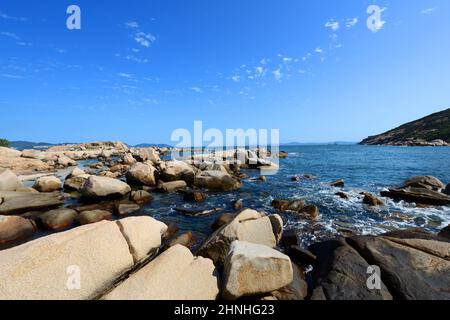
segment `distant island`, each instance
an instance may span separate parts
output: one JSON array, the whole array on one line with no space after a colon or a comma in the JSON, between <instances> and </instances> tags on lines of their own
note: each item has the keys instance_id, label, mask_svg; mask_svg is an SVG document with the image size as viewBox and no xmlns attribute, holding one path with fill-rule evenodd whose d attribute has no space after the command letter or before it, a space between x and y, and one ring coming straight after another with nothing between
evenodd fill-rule
<instances>
[{"instance_id":1,"label":"distant island","mask_svg":"<svg viewBox=\"0 0 450 320\"><path fill-rule=\"evenodd\" d=\"M397 128L379 135L369 137L361 142L362 145L383 145L406 146L450 146L450 108L443 111L429 115L423 118L403 125Z\"/></svg>"}]
</instances>

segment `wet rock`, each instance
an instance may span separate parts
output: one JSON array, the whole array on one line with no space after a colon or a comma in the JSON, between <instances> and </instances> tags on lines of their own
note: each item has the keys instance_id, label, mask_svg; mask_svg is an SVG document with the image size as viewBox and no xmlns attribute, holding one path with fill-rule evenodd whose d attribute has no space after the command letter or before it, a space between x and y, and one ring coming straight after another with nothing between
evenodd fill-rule
<instances>
[{"instance_id":1,"label":"wet rock","mask_svg":"<svg viewBox=\"0 0 450 320\"><path fill-rule=\"evenodd\" d=\"M156 186L156 179L155 175L156 169L151 165L147 163L137 163L132 166L129 170L126 175L127 181L130 185L135 185Z\"/></svg>"},{"instance_id":2,"label":"wet rock","mask_svg":"<svg viewBox=\"0 0 450 320\"><path fill-rule=\"evenodd\" d=\"M406 188L410 187L415 188L423 188L435 191L439 191L445 188L445 186L440 180L435 177L431 176L417 176L419 177L415 177L411 178L404 182L403 186L400 188Z\"/></svg>"},{"instance_id":3,"label":"wet rock","mask_svg":"<svg viewBox=\"0 0 450 320\"><path fill-rule=\"evenodd\" d=\"M262 182L266 182L267 179L266 176L260 176L259 175L258 180Z\"/></svg>"},{"instance_id":4,"label":"wet rock","mask_svg":"<svg viewBox=\"0 0 450 320\"><path fill-rule=\"evenodd\" d=\"M8 169L4 170L3 172L1 168L0 169L0 191L15 191L15 190L23 187L22 183L19 179L15 173Z\"/></svg>"},{"instance_id":5,"label":"wet rock","mask_svg":"<svg viewBox=\"0 0 450 320\"><path fill-rule=\"evenodd\" d=\"M38 178L33 186L33 188L40 192L53 192L61 189L62 183L60 179L58 177L54 176L46 176Z\"/></svg>"},{"instance_id":6,"label":"wet rock","mask_svg":"<svg viewBox=\"0 0 450 320\"><path fill-rule=\"evenodd\" d=\"M116 223L103 221L102 222L79 227L66 232L53 234L4 251L0 251L0 287L0 300L86 300L95 298L102 291L109 286L122 274L133 266L133 260L126 240L120 231ZM77 270L81 270L82 284L78 290L68 290L68 277L72 274L76 274Z\"/></svg>"},{"instance_id":7,"label":"wet rock","mask_svg":"<svg viewBox=\"0 0 450 320\"><path fill-rule=\"evenodd\" d=\"M313 180L317 179L317 176L316 176L312 174L305 174L304 173L303 178L309 180Z\"/></svg>"},{"instance_id":8,"label":"wet rock","mask_svg":"<svg viewBox=\"0 0 450 320\"><path fill-rule=\"evenodd\" d=\"M291 179L292 182L297 182L301 181L301 178L298 176L295 176L291 177Z\"/></svg>"},{"instance_id":9,"label":"wet rock","mask_svg":"<svg viewBox=\"0 0 450 320\"><path fill-rule=\"evenodd\" d=\"M288 248L288 254L294 262L298 263L302 265L312 265L316 263L317 257L312 252L297 245L293 245L289 247Z\"/></svg>"},{"instance_id":10,"label":"wet rock","mask_svg":"<svg viewBox=\"0 0 450 320\"><path fill-rule=\"evenodd\" d=\"M104 300L212 300L216 300L219 292L217 272L211 260L200 257L194 257L187 247L176 245L163 253L154 260L131 276L103 297Z\"/></svg>"},{"instance_id":11,"label":"wet rock","mask_svg":"<svg viewBox=\"0 0 450 320\"><path fill-rule=\"evenodd\" d=\"M291 262L289 257L269 247L243 241L234 241L231 245L229 254L227 256L224 263L223 282L223 297L228 300L235 300L244 296L251 296L266 293L280 289L292 283L293 279L293 271Z\"/></svg>"},{"instance_id":12,"label":"wet rock","mask_svg":"<svg viewBox=\"0 0 450 320\"><path fill-rule=\"evenodd\" d=\"M177 224L175 222L171 221L165 222L167 221L161 221L166 224L168 228L167 228L166 232L162 235L163 240L167 240L172 238L178 232L179 228Z\"/></svg>"},{"instance_id":13,"label":"wet rock","mask_svg":"<svg viewBox=\"0 0 450 320\"><path fill-rule=\"evenodd\" d=\"M157 190L161 192L170 193L182 191L186 190L187 186L186 182L182 180L178 181L166 182L160 182L158 185Z\"/></svg>"},{"instance_id":14,"label":"wet rock","mask_svg":"<svg viewBox=\"0 0 450 320\"><path fill-rule=\"evenodd\" d=\"M341 199L348 200L350 199L348 195L346 193L342 192L337 192L335 195L340 197Z\"/></svg>"},{"instance_id":15,"label":"wet rock","mask_svg":"<svg viewBox=\"0 0 450 320\"><path fill-rule=\"evenodd\" d=\"M281 237L283 226L283 221L277 214L270 217L253 210L247 209L239 213L231 222L214 232L200 247L197 254L211 259L217 264L222 264L229 251L230 246L233 241L237 240L260 244L273 248L276 246Z\"/></svg>"},{"instance_id":16,"label":"wet rock","mask_svg":"<svg viewBox=\"0 0 450 320\"><path fill-rule=\"evenodd\" d=\"M193 249L191 248L195 245L196 239L193 233L189 231L189 232L183 234L170 241L167 247L172 247L177 245L181 245L186 247L189 249Z\"/></svg>"},{"instance_id":17,"label":"wet rock","mask_svg":"<svg viewBox=\"0 0 450 320\"><path fill-rule=\"evenodd\" d=\"M300 199L298 200L288 200L277 199L273 200L272 205L275 209L282 211L292 211L297 212L306 207L306 203L305 201Z\"/></svg>"},{"instance_id":18,"label":"wet rock","mask_svg":"<svg viewBox=\"0 0 450 320\"><path fill-rule=\"evenodd\" d=\"M427 220L425 218L421 217L417 217L414 219L414 223L419 226L424 226L427 222Z\"/></svg>"},{"instance_id":19,"label":"wet rock","mask_svg":"<svg viewBox=\"0 0 450 320\"><path fill-rule=\"evenodd\" d=\"M284 247L287 248L292 247L290 246L298 245L298 238L296 230L292 229L288 230L287 230L284 232L283 233L281 241Z\"/></svg>"},{"instance_id":20,"label":"wet rock","mask_svg":"<svg viewBox=\"0 0 450 320\"><path fill-rule=\"evenodd\" d=\"M166 162L162 165L161 164L162 169L161 176L162 180L168 182L173 181L184 180L188 185L192 184L194 180L195 172L193 168L188 164L182 161L173 160Z\"/></svg>"},{"instance_id":21,"label":"wet rock","mask_svg":"<svg viewBox=\"0 0 450 320\"><path fill-rule=\"evenodd\" d=\"M232 202L232 207L233 205L234 210L238 211L242 209L243 209L243 200L241 199L237 200Z\"/></svg>"},{"instance_id":22,"label":"wet rock","mask_svg":"<svg viewBox=\"0 0 450 320\"><path fill-rule=\"evenodd\" d=\"M99 222L103 220L111 220L112 218L112 214L110 211L102 210L93 210L91 211L84 211L79 214L77 218L78 221L80 225L83 225L95 223Z\"/></svg>"},{"instance_id":23,"label":"wet rock","mask_svg":"<svg viewBox=\"0 0 450 320\"><path fill-rule=\"evenodd\" d=\"M320 214L319 208L317 206L313 205L309 205L302 208L302 209L298 211L298 214L301 216L311 220L316 220L319 218Z\"/></svg>"},{"instance_id":24,"label":"wet rock","mask_svg":"<svg viewBox=\"0 0 450 320\"><path fill-rule=\"evenodd\" d=\"M198 207L194 208L180 207L175 207L174 210L181 213L185 215L198 217L201 216L205 216L210 215L220 210L219 208L204 208Z\"/></svg>"},{"instance_id":25,"label":"wet rock","mask_svg":"<svg viewBox=\"0 0 450 320\"><path fill-rule=\"evenodd\" d=\"M224 191L232 191L241 188L243 184L239 180L227 173L219 171L204 171L199 174L195 176L194 185L199 188L203 188L211 190Z\"/></svg>"},{"instance_id":26,"label":"wet rock","mask_svg":"<svg viewBox=\"0 0 450 320\"><path fill-rule=\"evenodd\" d=\"M343 188L345 185L345 181L342 179L338 179L340 180L337 180L333 182L330 183L330 186L339 188Z\"/></svg>"},{"instance_id":27,"label":"wet rock","mask_svg":"<svg viewBox=\"0 0 450 320\"><path fill-rule=\"evenodd\" d=\"M143 260L149 256L155 254L160 248L162 241L162 236L168 229L167 225L152 218L147 216L143 217L131 217L124 219L118 220L117 223L121 231L128 243L134 262L136 263Z\"/></svg>"},{"instance_id":28,"label":"wet rock","mask_svg":"<svg viewBox=\"0 0 450 320\"><path fill-rule=\"evenodd\" d=\"M135 203L139 205L143 205L153 200L153 196L148 192L143 190L138 190L140 191L132 191L130 195L130 200L134 201Z\"/></svg>"},{"instance_id":29,"label":"wet rock","mask_svg":"<svg viewBox=\"0 0 450 320\"><path fill-rule=\"evenodd\" d=\"M354 237L349 239L349 243L368 261L373 265L380 266L383 277L383 281L396 299L407 300L446 300L450 299L450 293L447 288L450 288L450 277L442 276L450 273L450 262L449 257L450 243L430 240L414 239L395 239L380 237L360 237Z\"/></svg>"},{"instance_id":30,"label":"wet rock","mask_svg":"<svg viewBox=\"0 0 450 320\"><path fill-rule=\"evenodd\" d=\"M45 210L57 207L63 204L63 199L60 193L34 193L12 192L6 192L0 192L0 199L3 199L3 202L0 202L0 215L4 215L19 214L31 211L38 211Z\"/></svg>"},{"instance_id":31,"label":"wet rock","mask_svg":"<svg viewBox=\"0 0 450 320\"><path fill-rule=\"evenodd\" d=\"M219 229L223 226L230 223L236 216L235 214L230 213L226 213L224 214L223 214L218 218L216 220L211 226L212 230L215 231Z\"/></svg>"},{"instance_id":32,"label":"wet rock","mask_svg":"<svg viewBox=\"0 0 450 320\"><path fill-rule=\"evenodd\" d=\"M65 229L73 225L74 222L77 217L77 212L72 209L63 208L61 209L57 209L49 211L43 214L39 218L40 222L45 229L57 231Z\"/></svg>"},{"instance_id":33,"label":"wet rock","mask_svg":"<svg viewBox=\"0 0 450 320\"><path fill-rule=\"evenodd\" d=\"M86 181L80 191L83 197L90 198L101 198L120 197L125 195L129 193L131 189L129 185L119 180L105 177L90 176Z\"/></svg>"},{"instance_id":34,"label":"wet rock","mask_svg":"<svg viewBox=\"0 0 450 320\"><path fill-rule=\"evenodd\" d=\"M445 238L450 240L450 225L446 227L441 230L438 235L440 237Z\"/></svg>"},{"instance_id":35,"label":"wet rock","mask_svg":"<svg viewBox=\"0 0 450 320\"><path fill-rule=\"evenodd\" d=\"M363 203L368 205L371 206L383 206L384 204L384 202L380 199L378 198L374 195L370 193L363 193L364 197L363 199Z\"/></svg>"},{"instance_id":36,"label":"wet rock","mask_svg":"<svg viewBox=\"0 0 450 320\"><path fill-rule=\"evenodd\" d=\"M313 277L314 281L313 299L344 300L392 300L392 297L385 285L381 281L381 290L370 290L367 285L368 276L367 272L369 265L352 247L347 244L343 239L327 241L315 244L310 247L311 252L318 257Z\"/></svg>"},{"instance_id":37,"label":"wet rock","mask_svg":"<svg viewBox=\"0 0 450 320\"><path fill-rule=\"evenodd\" d=\"M446 187L444 191L442 192L445 194L450 196L450 182Z\"/></svg>"},{"instance_id":38,"label":"wet rock","mask_svg":"<svg viewBox=\"0 0 450 320\"><path fill-rule=\"evenodd\" d=\"M203 202L207 199L207 195L205 193L196 191L187 191L185 192L183 197L185 201L191 202L195 202L199 203Z\"/></svg>"},{"instance_id":39,"label":"wet rock","mask_svg":"<svg viewBox=\"0 0 450 320\"><path fill-rule=\"evenodd\" d=\"M120 216L124 216L133 214L140 210L141 208L140 206L134 203L117 203L116 206L116 213Z\"/></svg>"},{"instance_id":40,"label":"wet rock","mask_svg":"<svg viewBox=\"0 0 450 320\"><path fill-rule=\"evenodd\" d=\"M389 189L389 191L385 191L381 192L381 196L391 198L395 200L403 200L407 202L414 202L418 204L433 205L450 205L450 197L442 193L427 189L423 188L413 188L409 187L405 189Z\"/></svg>"},{"instance_id":41,"label":"wet rock","mask_svg":"<svg viewBox=\"0 0 450 320\"><path fill-rule=\"evenodd\" d=\"M278 300L283 301L291 301L304 300L308 293L308 285L305 279L305 275L303 270L299 267L296 264L292 263L293 275L293 281L288 285L280 289L271 292L270 294Z\"/></svg>"},{"instance_id":42,"label":"wet rock","mask_svg":"<svg viewBox=\"0 0 450 320\"><path fill-rule=\"evenodd\" d=\"M0 250L2 250L22 243L32 237L33 233L37 230L34 222L25 218L17 216L0 216Z\"/></svg>"}]
</instances>

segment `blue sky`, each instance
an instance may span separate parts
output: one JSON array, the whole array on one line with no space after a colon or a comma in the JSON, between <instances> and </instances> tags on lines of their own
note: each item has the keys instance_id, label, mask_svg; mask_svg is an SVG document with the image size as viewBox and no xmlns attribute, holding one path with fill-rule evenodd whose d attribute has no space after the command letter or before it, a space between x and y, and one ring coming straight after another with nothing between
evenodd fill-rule
<instances>
[{"instance_id":1,"label":"blue sky","mask_svg":"<svg viewBox=\"0 0 450 320\"><path fill-rule=\"evenodd\" d=\"M172 131L178 128L192 129L194 120L202 120L205 128L280 129L281 142L356 141L450 106L450 2L446 0L346 1L254 0L140 0L117 1L95 0L49 1L0 0L0 136L9 139L54 142L101 140L121 140L133 144L144 142L169 143ZM371 3L383 8L382 19L385 23L376 33L367 28L367 8ZM81 7L81 30L68 30L66 26L66 9L71 3Z\"/></svg>"}]
</instances>

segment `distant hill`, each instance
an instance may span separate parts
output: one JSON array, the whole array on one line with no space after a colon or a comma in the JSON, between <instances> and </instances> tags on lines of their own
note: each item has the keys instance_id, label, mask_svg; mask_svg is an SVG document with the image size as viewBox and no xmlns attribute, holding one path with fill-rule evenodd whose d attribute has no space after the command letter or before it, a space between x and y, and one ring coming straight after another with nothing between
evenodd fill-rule
<instances>
[{"instance_id":1,"label":"distant hill","mask_svg":"<svg viewBox=\"0 0 450 320\"><path fill-rule=\"evenodd\" d=\"M133 147L138 148L147 148L151 147L166 148L172 148L172 146L165 144L155 144L143 143L141 144L136 145Z\"/></svg>"},{"instance_id":2,"label":"distant hill","mask_svg":"<svg viewBox=\"0 0 450 320\"><path fill-rule=\"evenodd\" d=\"M22 141L11 141L10 143L11 147L19 150L30 149L46 149L50 147L57 145L55 144L44 142L40 142L34 143L36 142Z\"/></svg>"},{"instance_id":3,"label":"distant hill","mask_svg":"<svg viewBox=\"0 0 450 320\"><path fill-rule=\"evenodd\" d=\"M439 145L449 145L450 141L450 109L432 114L423 118L403 125L397 128L379 135L369 137L361 142L360 144L367 145L407 145L416 146Z\"/></svg>"}]
</instances>

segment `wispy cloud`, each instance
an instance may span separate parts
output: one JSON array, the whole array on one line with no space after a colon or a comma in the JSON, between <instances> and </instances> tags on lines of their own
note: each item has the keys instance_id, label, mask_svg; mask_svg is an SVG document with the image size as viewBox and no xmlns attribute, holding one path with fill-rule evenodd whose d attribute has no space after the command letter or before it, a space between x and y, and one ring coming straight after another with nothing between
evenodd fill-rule
<instances>
[{"instance_id":1,"label":"wispy cloud","mask_svg":"<svg viewBox=\"0 0 450 320\"><path fill-rule=\"evenodd\" d=\"M10 32L6 32L4 31L0 33L1 35L12 39L17 41L21 41L21 38L15 34Z\"/></svg>"},{"instance_id":2,"label":"wispy cloud","mask_svg":"<svg viewBox=\"0 0 450 320\"><path fill-rule=\"evenodd\" d=\"M420 11L420 14L425 15L431 15L436 11L437 7L433 7L433 8L424 9Z\"/></svg>"},{"instance_id":3,"label":"wispy cloud","mask_svg":"<svg viewBox=\"0 0 450 320\"><path fill-rule=\"evenodd\" d=\"M130 21L130 22L125 23L125 26L128 28L139 28L139 24L138 23L134 21Z\"/></svg>"},{"instance_id":4,"label":"wispy cloud","mask_svg":"<svg viewBox=\"0 0 450 320\"><path fill-rule=\"evenodd\" d=\"M319 47L317 47L314 51L317 53L322 54L323 53L323 49Z\"/></svg>"},{"instance_id":5,"label":"wispy cloud","mask_svg":"<svg viewBox=\"0 0 450 320\"><path fill-rule=\"evenodd\" d=\"M156 37L149 33L147 34L143 32L139 31L134 36L134 40L140 45L146 48L148 48L156 41Z\"/></svg>"},{"instance_id":6,"label":"wispy cloud","mask_svg":"<svg viewBox=\"0 0 450 320\"><path fill-rule=\"evenodd\" d=\"M126 58L124 59L138 63L145 64L143 63L148 63L149 61L148 59L144 58L139 58L132 55L128 55L124 57Z\"/></svg>"},{"instance_id":7,"label":"wispy cloud","mask_svg":"<svg viewBox=\"0 0 450 320\"><path fill-rule=\"evenodd\" d=\"M283 75L281 71L281 67L278 68L278 69L272 72L273 75L276 81L280 81L282 79Z\"/></svg>"},{"instance_id":8,"label":"wispy cloud","mask_svg":"<svg viewBox=\"0 0 450 320\"><path fill-rule=\"evenodd\" d=\"M0 18L6 20L10 20L24 22L28 20L27 18L23 17L19 17L11 16L6 14L1 11L0 12Z\"/></svg>"},{"instance_id":9,"label":"wispy cloud","mask_svg":"<svg viewBox=\"0 0 450 320\"><path fill-rule=\"evenodd\" d=\"M24 79L24 77L19 75L6 74L2 74L1 76L6 78L13 79Z\"/></svg>"},{"instance_id":10,"label":"wispy cloud","mask_svg":"<svg viewBox=\"0 0 450 320\"><path fill-rule=\"evenodd\" d=\"M201 88L197 87L191 87L190 89L195 92L198 93L202 93L203 92Z\"/></svg>"},{"instance_id":11,"label":"wispy cloud","mask_svg":"<svg viewBox=\"0 0 450 320\"><path fill-rule=\"evenodd\" d=\"M118 73L118 77L119 76L123 78L130 79L132 78L132 75L130 74L125 73L121 72L122 73Z\"/></svg>"},{"instance_id":12,"label":"wispy cloud","mask_svg":"<svg viewBox=\"0 0 450 320\"><path fill-rule=\"evenodd\" d=\"M356 17L352 19L347 19L346 22L346 27L349 28L353 27L354 26L358 23L358 18Z\"/></svg>"},{"instance_id":13,"label":"wispy cloud","mask_svg":"<svg viewBox=\"0 0 450 320\"><path fill-rule=\"evenodd\" d=\"M330 29L335 32L335 31L339 30L340 26L339 22L335 21L332 18L330 21L326 22L325 27Z\"/></svg>"}]
</instances>

